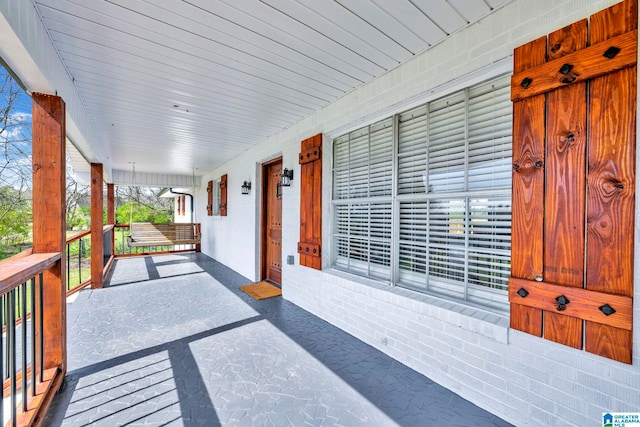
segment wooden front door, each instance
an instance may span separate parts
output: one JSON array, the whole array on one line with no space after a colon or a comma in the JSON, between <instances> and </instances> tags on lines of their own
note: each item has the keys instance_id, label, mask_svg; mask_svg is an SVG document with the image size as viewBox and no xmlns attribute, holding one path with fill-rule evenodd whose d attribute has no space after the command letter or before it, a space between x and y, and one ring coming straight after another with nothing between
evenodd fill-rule
<instances>
[{"instance_id":1,"label":"wooden front door","mask_svg":"<svg viewBox=\"0 0 640 427\"><path fill-rule=\"evenodd\" d=\"M262 227L262 278L281 284L282 252L281 248L282 234L282 200L277 194L277 184L280 182L282 169L282 158L264 165L263 166L263 197L262 210L263 214Z\"/></svg>"}]
</instances>

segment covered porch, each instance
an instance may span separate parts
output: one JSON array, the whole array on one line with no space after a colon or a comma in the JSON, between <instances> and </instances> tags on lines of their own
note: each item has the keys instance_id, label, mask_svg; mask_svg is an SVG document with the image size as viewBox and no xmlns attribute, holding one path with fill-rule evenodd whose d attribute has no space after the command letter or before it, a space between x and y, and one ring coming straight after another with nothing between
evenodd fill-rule
<instances>
[{"instance_id":1,"label":"covered porch","mask_svg":"<svg viewBox=\"0 0 640 427\"><path fill-rule=\"evenodd\" d=\"M379 351L280 297L256 301L237 288L252 281L201 253L193 253L118 259L103 289L84 289L68 307L68 369L64 387L55 398L44 422L45 426L184 425L275 425L415 426L420 425L505 426L510 425Z\"/></svg>"},{"instance_id":2,"label":"covered porch","mask_svg":"<svg viewBox=\"0 0 640 427\"><path fill-rule=\"evenodd\" d=\"M599 426L605 413L632 413L640 408L640 273L640 199L635 195L639 180L637 75L638 9L636 0L557 0L325 1L295 0L227 1L34 0L0 2L0 59L33 99L33 249L0 264L0 291L6 325L32 325L8 329L1 375L12 412L0 414L14 425L326 425L504 425ZM181 198L182 219L198 225L195 252L116 259L115 250L114 185L189 188L189 215ZM65 165L68 159L91 186L91 284L67 306L65 288L69 250L65 242ZM280 283L284 297L256 302L240 292L237 286L266 279ZM24 313L29 292L32 317L25 323L14 309ZM30 351L8 354L31 337Z\"/></svg>"}]
</instances>

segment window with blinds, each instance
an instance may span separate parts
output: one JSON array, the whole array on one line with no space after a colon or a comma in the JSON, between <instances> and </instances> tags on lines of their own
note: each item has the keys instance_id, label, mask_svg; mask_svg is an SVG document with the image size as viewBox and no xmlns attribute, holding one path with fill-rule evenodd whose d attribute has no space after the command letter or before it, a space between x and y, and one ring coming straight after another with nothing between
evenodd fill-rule
<instances>
[{"instance_id":1,"label":"window with blinds","mask_svg":"<svg viewBox=\"0 0 640 427\"><path fill-rule=\"evenodd\" d=\"M220 179L213 181L212 192L213 190L212 197L212 215L215 216L220 216Z\"/></svg>"},{"instance_id":2,"label":"window with blinds","mask_svg":"<svg viewBox=\"0 0 640 427\"><path fill-rule=\"evenodd\" d=\"M393 183L393 119L388 119L353 132L334 140L333 201L334 206L333 265L363 275L390 281L391 273L392 187Z\"/></svg>"},{"instance_id":3,"label":"window with blinds","mask_svg":"<svg viewBox=\"0 0 640 427\"><path fill-rule=\"evenodd\" d=\"M505 76L466 89L336 138L333 145L333 211L332 262L334 267L420 291L437 293L501 309L507 309L507 284L510 268L511 198L511 132L512 114L509 77Z\"/></svg>"}]
</instances>

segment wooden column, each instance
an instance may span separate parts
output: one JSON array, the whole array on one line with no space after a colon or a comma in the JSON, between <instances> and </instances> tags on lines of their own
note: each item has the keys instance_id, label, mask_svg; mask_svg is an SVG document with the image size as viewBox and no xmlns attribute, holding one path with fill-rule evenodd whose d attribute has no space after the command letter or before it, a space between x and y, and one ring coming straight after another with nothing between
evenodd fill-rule
<instances>
[{"instance_id":1,"label":"wooden column","mask_svg":"<svg viewBox=\"0 0 640 427\"><path fill-rule=\"evenodd\" d=\"M103 188L103 169L102 164L96 163L91 163L91 183L90 185L91 199L91 288L101 288L103 283L103 207L104 203Z\"/></svg>"},{"instance_id":2,"label":"wooden column","mask_svg":"<svg viewBox=\"0 0 640 427\"><path fill-rule=\"evenodd\" d=\"M66 221L65 208L66 190L65 103L60 97L37 93L32 93L32 153L33 175L33 253L64 252L66 243ZM43 307L44 331L38 331L44 335L44 369L59 367L64 375L66 371L66 329L65 256L55 266L43 273Z\"/></svg>"},{"instance_id":3,"label":"wooden column","mask_svg":"<svg viewBox=\"0 0 640 427\"><path fill-rule=\"evenodd\" d=\"M115 224L115 199L114 184L110 183L111 184L107 184L107 224L111 225ZM116 231L114 227L112 234L111 235L111 252L112 256L115 255L115 235Z\"/></svg>"},{"instance_id":4,"label":"wooden column","mask_svg":"<svg viewBox=\"0 0 640 427\"><path fill-rule=\"evenodd\" d=\"M115 201L114 188L114 184L107 184L107 224L115 224Z\"/></svg>"}]
</instances>

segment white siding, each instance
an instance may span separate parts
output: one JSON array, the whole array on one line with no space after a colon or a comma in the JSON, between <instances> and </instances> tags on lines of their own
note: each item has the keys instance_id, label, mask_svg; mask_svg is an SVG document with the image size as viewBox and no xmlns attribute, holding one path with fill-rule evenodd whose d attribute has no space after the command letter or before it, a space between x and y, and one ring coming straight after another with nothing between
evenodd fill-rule
<instances>
[{"instance_id":1,"label":"white siding","mask_svg":"<svg viewBox=\"0 0 640 427\"><path fill-rule=\"evenodd\" d=\"M192 217L191 202L192 198L187 195L185 196L179 196L181 195L173 197L174 219L173 223L185 223L196 222L194 218L192 221ZM184 208L179 210L178 207L182 205L177 201L182 197L184 197ZM195 209L193 212L195 218ZM184 214L181 213L184 212Z\"/></svg>"}]
</instances>

